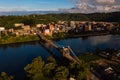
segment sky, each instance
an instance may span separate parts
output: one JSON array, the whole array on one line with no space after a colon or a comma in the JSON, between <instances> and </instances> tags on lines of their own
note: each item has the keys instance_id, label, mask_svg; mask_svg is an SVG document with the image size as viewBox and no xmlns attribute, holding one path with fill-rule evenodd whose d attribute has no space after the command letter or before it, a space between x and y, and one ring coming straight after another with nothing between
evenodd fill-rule
<instances>
[{"instance_id":1,"label":"sky","mask_svg":"<svg viewBox=\"0 0 120 80\"><path fill-rule=\"evenodd\" d=\"M0 0L0 11L13 11L11 10L16 11L16 10L19 11L23 10L30 11L34 11L38 10L45 11L53 10L57 10L61 8L70 8L75 4L73 4L68 0Z\"/></svg>"},{"instance_id":2,"label":"sky","mask_svg":"<svg viewBox=\"0 0 120 80\"><path fill-rule=\"evenodd\" d=\"M58 10L59 12L59 10L62 11L66 11L72 13L86 13L101 12L107 12L120 11L120 0L0 0L0 11L52 11L50 10L54 11Z\"/></svg>"}]
</instances>

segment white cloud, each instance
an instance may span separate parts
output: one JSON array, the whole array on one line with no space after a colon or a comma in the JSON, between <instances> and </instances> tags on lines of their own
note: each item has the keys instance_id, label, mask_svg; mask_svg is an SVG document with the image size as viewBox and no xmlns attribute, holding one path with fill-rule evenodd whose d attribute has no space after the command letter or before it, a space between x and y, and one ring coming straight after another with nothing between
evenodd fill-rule
<instances>
[{"instance_id":1,"label":"white cloud","mask_svg":"<svg viewBox=\"0 0 120 80\"><path fill-rule=\"evenodd\" d=\"M69 0L73 2L74 2L75 6L74 8L68 9L62 9L65 11L72 13L80 13L78 12L82 13L86 13L101 12L107 12L120 11L120 1L118 0Z\"/></svg>"},{"instance_id":2,"label":"white cloud","mask_svg":"<svg viewBox=\"0 0 120 80\"><path fill-rule=\"evenodd\" d=\"M96 0L97 3L102 4L114 4L118 1L114 0Z\"/></svg>"}]
</instances>

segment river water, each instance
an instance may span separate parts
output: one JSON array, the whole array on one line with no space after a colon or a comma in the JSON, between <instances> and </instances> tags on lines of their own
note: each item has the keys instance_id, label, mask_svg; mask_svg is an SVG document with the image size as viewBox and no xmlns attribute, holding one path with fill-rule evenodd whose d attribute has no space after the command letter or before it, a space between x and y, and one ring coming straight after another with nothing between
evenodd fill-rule
<instances>
[{"instance_id":1,"label":"river water","mask_svg":"<svg viewBox=\"0 0 120 80\"><path fill-rule=\"evenodd\" d=\"M52 56L39 44L39 41L36 42L32 42L20 43L5 45L0 45L0 72L4 72L3 71L9 74L14 75L16 76L16 80L23 80L24 78L25 70L24 72L24 67L29 63L36 57L41 56L45 62L48 56ZM102 36L98 36L86 37L63 39L58 41L54 41L55 44L63 46L65 45L65 46L69 45L77 55L82 54L80 53L90 52L94 52L96 48L104 49L107 48L113 48L120 49L120 35L106 35Z\"/></svg>"}]
</instances>

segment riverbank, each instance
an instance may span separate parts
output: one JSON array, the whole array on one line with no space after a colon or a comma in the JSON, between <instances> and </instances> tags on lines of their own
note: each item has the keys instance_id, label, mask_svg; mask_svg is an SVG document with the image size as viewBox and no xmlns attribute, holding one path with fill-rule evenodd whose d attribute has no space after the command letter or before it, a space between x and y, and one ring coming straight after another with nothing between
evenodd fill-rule
<instances>
[{"instance_id":1,"label":"riverbank","mask_svg":"<svg viewBox=\"0 0 120 80\"><path fill-rule=\"evenodd\" d=\"M96 33L84 34L73 34L67 36L70 38L74 38L79 37L83 37L96 36L107 35L111 34L109 32L105 32L103 33Z\"/></svg>"},{"instance_id":2,"label":"riverbank","mask_svg":"<svg viewBox=\"0 0 120 80\"><path fill-rule=\"evenodd\" d=\"M6 36L1 39L0 40L0 44L7 44L16 43L25 42L36 41L40 39L35 35L30 35L28 36Z\"/></svg>"},{"instance_id":3,"label":"riverbank","mask_svg":"<svg viewBox=\"0 0 120 80\"><path fill-rule=\"evenodd\" d=\"M96 33L92 33L80 34L75 34L61 33L56 33L52 36L45 36L49 39L52 40L56 40L68 38L74 38L83 37L96 36L107 35L111 34L109 32L105 32L101 33L97 32Z\"/></svg>"},{"instance_id":4,"label":"riverbank","mask_svg":"<svg viewBox=\"0 0 120 80\"><path fill-rule=\"evenodd\" d=\"M105 32L101 33L97 32L95 33L91 33L79 34L75 34L61 33L54 33L53 36L48 36L47 34L46 38L50 40L56 40L68 38L72 38L83 37L96 36L107 35L111 34L109 32ZM14 43L27 42L34 41L38 41L39 39L37 35L31 35L27 36L6 36L1 39L0 40L0 44L9 44Z\"/></svg>"}]
</instances>

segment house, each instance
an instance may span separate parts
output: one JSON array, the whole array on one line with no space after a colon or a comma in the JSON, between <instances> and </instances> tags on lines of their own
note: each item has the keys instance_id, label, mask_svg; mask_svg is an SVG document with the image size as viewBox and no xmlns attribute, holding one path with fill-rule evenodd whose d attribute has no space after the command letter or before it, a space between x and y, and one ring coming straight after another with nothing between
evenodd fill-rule
<instances>
[{"instance_id":1,"label":"house","mask_svg":"<svg viewBox=\"0 0 120 80\"><path fill-rule=\"evenodd\" d=\"M75 77L75 75L70 75L70 76L69 80L76 80Z\"/></svg>"},{"instance_id":2,"label":"house","mask_svg":"<svg viewBox=\"0 0 120 80\"><path fill-rule=\"evenodd\" d=\"M75 28L76 24L75 21L70 21L70 27Z\"/></svg>"},{"instance_id":3,"label":"house","mask_svg":"<svg viewBox=\"0 0 120 80\"><path fill-rule=\"evenodd\" d=\"M5 29L5 27L0 27L0 31L4 31Z\"/></svg>"},{"instance_id":4,"label":"house","mask_svg":"<svg viewBox=\"0 0 120 80\"><path fill-rule=\"evenodd\" d=\"M22 26L23 30L30 31L30 26L28 25L24 25L26 26Z\"/></svg>"},{"instance_id":5,"label":"house","mask_svg":"<svg viewBox=\"0 0 120 80\"><path fill-rule=\"evenodd\" d=\"M30 34L36 34L37 30L37 28L36 27L32 27L30 30Z\"/></svg>"},{"instance_id":6,"label":"house","mask_svg":"<svg viewBox=\"0 0 120 80\"><path fill-rule=\"evenodd\" d=\"M22 23L15 23L14 26L16 27L20 27L25 25Z\"/></svg>"},{"instance_id":7,"label":"house","mask_svg":"<svg viewBox=\"0 0 120 80\"><path fill-rule=\"evenodd\" d=\"M90 22L88 25L88 30L91 31L92 30L92 26Z\"/></svg>"},{"instance_id":8,"label":"house","mask_svg":"<svg viewBox=\"0 0 120 80\"><path fill-rule=\"evenodd\" d=\"M69 80L77 80L75 78L71 77L70 76Z\"/></svg>"},{"instance_id":9,"label":"house","mask_svg":"<svg viewBox=\"0 0 120 80\"><path fill-rule=\"evenodd\" d=\"M54 25L52 24L48 24L50 25L45 25L47 26L43 27L42 31L43 29L42 33L43 31L44 35L48 35L52 36L54 28Z\"/></svg>"},{"instance_id":10,"label":"house","mask_svg":"<svg viewBox=\"0 0 120 80\"><path fill-rule=\"evenodd\" d=\"M52 35L54 29L54 25L52 24L49 25L50 34Z\"/></svg>"},{"instance_id":11,"label":"house","mask_svg":"<svg viewBox=\"0 0 120 80\"><path fill-rule=\"evenodd\" d=\"M13 33L14 31L13 27L12 29L11 27L9 30L8 28L8 32Z\"/></svg>"},{"instance_id":12,"label":"house","mask_svg":"<svg viewBox=\"0 0 120 80\"><path fill-rule=\"evenodd\" d=\"M58 24L65 24L67 22L65 21L58 21Z\"/></svg>"},{"instance_id":13,"label":"house","mask_svg":"<svg viewBox=\"0 0 120 80\"><path fill-rule=\"evenodd\" d=\"M49 29L45 29L44 31L44 35L50 35L50 30Z\"/></svg>"},{"instance_id":14,"label":"house","mask_svg":"<svg viewBox=\"0 0 120 80\"><path fill-rule=\"evenodd\" d=\"M18 36L20 35L19 32L15 32L15 35Z\"/></svg>"},{"instance_id":15,"label":"house","mask_svg":"<svg viewBox=\"0 0 120 80\"><path fill-rule=\"evenodd\" d=\"M115 72L114 71L111 67L109 67L105 69L105 71L107 74L111 74Z\"/></svg>"},{"instance_id":16,"label":"house","mask_svg":"<svg viewBox=\"0 0 120 80\"><path fill-rule=\"evenodd\" d=\"M42 24L36 24L37 29L38 28L42 27Z\"/></svg>"},{"instance_id":17,"label":"house","mask_svg":"<svg viewBox=\"0 0 120 80\"><path fill-rule=\"evenodd\" d=\"M120 57L120 50L118 50L116 56Z\"/></svg>"},{"instance_id":18,"label":"house","mask_svg":"<svg viewBox=\"0 0 120 80\"><path fill-rule=\"evenodd\" d=\"M89 31L89 27L86 25L83 26L83 31Z\"/></svg>"},{"instance_id":19,"label":"house","mask_svg":"<svg viewBox=\"0 0 120 80\"><path fill-rule=\"evenodd\" d=\"M4 30L3 29L2 34L7 35L8 35L8 31L6 30Z\"/></svg>"},{"instance_id":20,"label":"house","mask_svg":"<svg viewBox=\"0 0 120 80\"><path fill-rule=\"evenodd\" d=\"M113 24L111 23L107 23L106 26L106 30L110 30L109 31L113 28Z\"/></svg>"},{"instance_id":21,"label":"house","mask_svg":"<svg viewBox=\"0 0 120 80\"><path fill-rule=\"evenodd\" d=\"M15 30L14 34L16 34L16 36L29 35L30 35L30 31L22 30Z\"/></svg>"}]
</instances>

